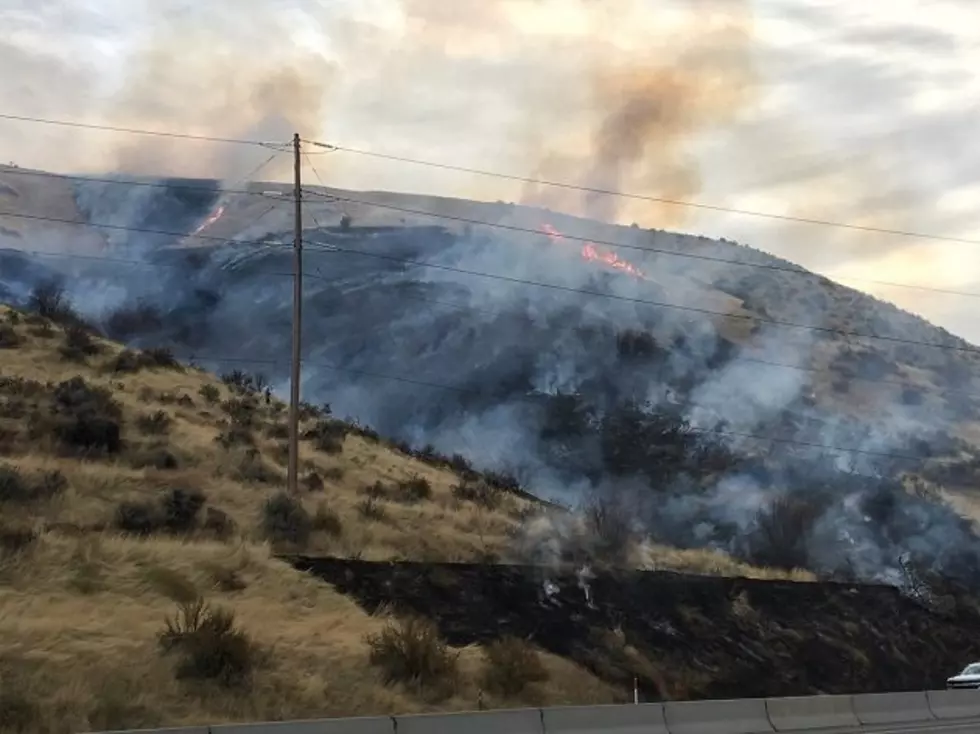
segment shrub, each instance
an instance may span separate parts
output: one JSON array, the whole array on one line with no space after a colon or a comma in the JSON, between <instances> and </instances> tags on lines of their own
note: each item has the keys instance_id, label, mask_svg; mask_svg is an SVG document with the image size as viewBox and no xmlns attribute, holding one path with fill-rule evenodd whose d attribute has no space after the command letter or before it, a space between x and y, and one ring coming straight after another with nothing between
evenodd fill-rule
<instances>
[{"instance_id":1,"label":"shrub","mask_svg":"<svg viewBox=\"0 0 980 734\"><path fill-rule=\"evenodd\" d=\"M0 324L0 349L13 349L19 347L23 342L23 340L14 328L7 324Z\"/></svg>"},{"instance_id":2,"label":"shrub","mask_svg":"<svg viewBox=\"0 0 980 734\"><path fill-rule=\"evenodd\" d=\"M244 685L249 682L256 664L257 653L256 648L246 633L236 627L233 611L212 608L201 599L180 604L174 616L167 619L164 630L159 635L159 644L165 653L176 652L182 656L176 670L176 678L181 679L211 680L228 687Z\"/></svg>"},{"instance_id":3,"label":"shrub","mask_svg":"<svg viewBox=\"0 0 980 734\"><path fill-rule=\"evenodd\" d=\"M461 454L457 453L451 456L448 463L449 463L450 468L462 477L471 477L475 475L475 471L467 458Z\"/></svg>"},{"instance_id":4,"label":"shrub","mask_svg":"<svg viewBox=\"0 0 980 734\"><path fill-rule=\"evenodd\" d=\"M124 350L117 354L106 367L114 373L136 373L146 369L158 368L179 371L183 371L183 367L176 359L170 350L165 348L152 348L142 351Z\"/></svg>"},{"instance_id":5,"label":"shrub","mask_svg":"<svg viewBox=\"0 0 980 734\"><path fill-rule=\"evenodd\" d=\"M248 584L237 569L230 567L217 565L211 569L211 575L214 586L217 590L227 593L242 591L248 588Z\"/></svg>"},{"instance_id":6,"label":"shrub","mask_svg":"<svg viewBox=\"0 0 980 734\"><path fill-rule=\"evenodd\" d=\"M217 508L207 506L203 523L203 530L211 534L219 540L223 540L227 539L234 534L236 527L235 523L227 513Z\"/></svg>"},{"instance_id":7,"label":"shrub","mask_svg":"<svg viewBox=\"0 0 980 734\"><path fill-rule=\"evenodd\" d=\"M547 680L548 674L537 653L526 641L512 637L506 637L488 645L484 651L484 660L483 681L487 690L501 696L515 696L523 692L529 685Z\"/></svg>"},{"instance_id":8,"label":"shrub","mask_svg":"<svg viewBox=\"0 0 980 734\"><path fill-rule=\"evenodd\" d=\"M621 359L643 361L665 356L668 352L658 344L652 335L646 332L631 330L627 330L618 334L616 340L617 353Z\"/></svg>"},{"instance_id":9,"label":"shrub","mask_svg":"<svg viewBox=\"0 0 980 734\"><path fill-rule=\"evenodd\" d=\"M176 358L170 349L165 347L153 347L143 350L141 355L144 365L150 368L154 368L167 369L177 371L183 371L183 367Z\"/></svg>"},{"instance_id":10,"label":"shrub","mask_svg":"<svg viewBox=\"0 0 980 734\"><path fill-rule=\"evenodd\" d=\"M455 687L458 676L458 656L452 653L440 636L435 623L425 619L413 617L394 623L390 623L379 633L367 636L366 641L370 649L369 658L371 663L381 668L386 684L402 683L444 695L449 695Z\"/></svg>"},{"instance_id":11,"label":"shrub","mask_svg":"<svg viewBox=\"0 0 980 734\"><path fill-rule=\"evenodd\" d=\"M191 532L196 526L201 509L205 506L206 498L204 493L196 489L188 490L178 488L170 490L161 502L162 518L162 525L170 532L176 534Z\"/></svg>"},{"instance_id":12,"label":"shrub","mask_svg":"<svg viewBox=\"0 0 980 734\"><path fill-rule=\"evenodd\" d=\"M756 564L785 569L808 568L810 561L809 543L814 526L824 509L819 502L790 495L782 495L773 499L758 514L753 532L749 535L749 559Z\"/></svg>"},{"instance_id":13,"label":"shrub","mask_svg":"<svg viewBox=\"0 0 980 734\"><path fill-rule=\"evenodd\" d=\"M113 525L119 530L126 533L145 537L161 531L176 535L188 533L197 528L199 515L206 501L205 495L200 490L192 489L173 488L156 503L145 501L125 501L116 506Z\"/></svg>"},{"instance_id":14,"label":"shrub","mask_svg":"<svg viewBox=\"0 0 980 734\"><path fill-rule=\"evenodd\" d=\"M318 506L312 520L312 526L315 531L322 532L332 537L338 537L342 535L343 531L343 526L340 518L338 514L327 506L326 503L321 502Z\"/></svg>"},{"instance_id":15,"label":"shrub","mask_svg":"<svg viewBox=\"0 0 980 734\"><path fill-rule=\"evenodd\" d=\"M65 339L59 351L63 358L70 361L83 362L89 357L99 354L103 351L103 347L93 338L90 330L81 324L71 324L65 327Z\"/></svg>"},{"instance_id":16,"label":"shrub","mask_svg":"<svg viewBox=\"0 0 980 734\"><path fill-rule=\"evenodd\" d=\"M492 511L499 507L501 500L500 491L481 480L476 481L464 481L452 487L452 493L455 498L461 501L471 502L487 510Z\"/></svg>"},{"instance_id":17,"label":"shrub","mask_svg":"<svg viewBox=\"0 0 980 734\"><path fill-rule=\"evenodd\" d=\"M398 492L397 496L400 501L413 503L431 499L432 495L432 487L430 482L426 478L418 476L413 477L398 484Z\"/></svg>"},{"instance_id":18,"label":"shrub","mask_svg":"<svg viewBox=\"0 0 980 734\"><path fill-rule=\"evenodd\" d=\"M280 422L276 422L269 426L267 430L267 436L273 439L284 440L289 438L289 427L286 423Z\"/></svg>"},{"instance_id":19,"label":"shrub","mask_svg":"<svg viewBox=\"0 0 980 734\"><path fill-rule=\"evenodd\" d=\"M24 692L12 688L8 686L0 690L0 731L7 732L11 734L29 734L44 730L42 706Z\"/></svg>"},{"instance_id":20,"label":"shrub","mask_svg":"<svg viewBox=\"0 0 980 734\"><path fill-rule=\"evenodd\" d=\"M261 376L253 376L241 370L237 370L221 375L220 379L235 392L245 395L262 391L267 385L265 378Z\"/></svg>"},{"instance_id":21,"label":"shrub","mask_svg":"<svg viewBox=\"0 0 980 734\"><path fill-rule=\"evenodd\" d=\"M35 544L39 538L39 532L32 527L18 524L8 524L0 522L0 557L7 555L15 555L25 552Z\"/></svg>"},{"instance_id":22,"label":"shrub","mask_svg":"<svg viewBox=\"0 0 980 734\"><path fill-rule=\"evenodd\" d=\"M104 321L105 331L111 338L120 341L127 341L131 338L157 332L163 328L163 320L159 308L144 301L141 301L134 305L120 307L111 313Z\"/></svg>"},{"instance_id":23,"label":"shrub","mask_svg":"<svg viewBox=\"0 0 980 734\"><path fill-rule=\"evenodd\" d=\"M303 439L312 440L315 448L319 451L329 454L337 454L342 452L344 440L348 431L348 427L343 422L329 418L318 420L314 427L304 433Z\"/></svg>"},{"instance_id":24,"label":"shrub","mask_svg":"<svg viewBox=\"0 0 980 734\"><path fill-rule=\"evenodd\" d=\"M27 476L12 466L0 465L0 502L23 504L49 500L64 491L68 484L67 480L61 472L56 470Z\"/></svg>"},{"instance_id":25,"label":"shrub","mask_svg":"<svg viewBox=\"0 0 980 734\"><path fill-rule=\"evenodd\" d=\"M324 483L322 478L316 471L310 470L301 480L303 487L309 492L316 492L324 490Z\"/></svg>"},{"instance_id":26,"label":"shrub","mask_svg":"<svg viewBox=\"0 0 980 734\"><path fill-rule=\"evenodd\" d=\"M136 469L151 468L163 471L171 471L179 468L180 462L177 456L166 446L156 445L129 454L129 465Z\"/></svg>"},{"instance_id":27,"label":"shrub","mask_svg":"<svg viewBox=\"0 0 980 734\"><path fill-rule=\"evenodd\" d=\"M106 389L90 387L80 376L58 384L54 391L54 406L55 418L53 429L55 436L67 447L90 452L118 453L122 447L121 408Z\"/></svg>"},{"instance_id":28,"label":"shrub","mask_svg":"<svg viewBox=\"0 0 980 734\"><path fill-rule=\"evenodd\" d=\"M301 547L305 546L308 542L313 529L313 520L308 512L299 501L282 491L268 500L263 507L262 528L266 537L275 542L285 542Z\"/></svg>"},{"instance_id":29,"label":"shrub","mask_svg":"<svg viewBox=\"0 0 980 734\"><path fill-rule=\"evenodd\" d=\"M233 425L251 429L255 426L257 415L258 405L254 398L250 397L232 398L224 402L221 407L231 420Z\"/></svg>"},{"instance_id":30,"label":"shrub","mask_svg":"<svg viewBox=\"0 0 980 734\"><path fill-rule=\"evenodd\" d=\"M494 489L504 492L519 494L523 492L523 488L519 480L513 475L509 473L490 470L483 473L483 479L487 485Z\"/></svg>"},{"instance_id":31,"label":"shrub","mask_svg":"<svg viewBox=\"0 0 980 734\"><path fill-rule=\"evenodd\" d=\"M331 467L324 470L323 477L330 481L338 482L344 479L345 473L343 467Z\"/></svg>"},{"instance_id":32,"label":"shrub","mask_svg":"<svg viewBox=\"0 0 980 734\"><path fill-rule=\"evenodd\" d=\"M143 501L123 501L116 507L113 525L119 530L128 534L140 536L148 536L159 530L162 525L162 514L156 506L149 502Z\"/></svg>"},{"instance_id":33,"label":"shrub","mask_svg":"<svg viewBox=\"0 0 980 734\"><path fill-rule=\"evenodd\" d=\"M211 384L205 384L199 388L199 393L207 403L213 405L219 403L221 394L219 389L215 386Z\"/></svg>"},{"instance_id":34,"label":"shrub","mask_svg":"<svg viewBox=\"0 0 980 734\"><path fill-rule=\"evenodd\" d=\"M633 515L630 509L624 502L605 498L594 498L585 509L585 527L598 559L614 563L624 561L634 538L633 523Z\"/></svg>"},{"instance_id":35,"label":"shrub","mask_svg":"<svg viewBox=\"0 0 980 734\"><path fill-rule=\"evenodd\" d=\"M172 422L171 418L164 410L158 410L151 414L141 415L137 420L137 428L143 433L149 435L160 435L168 433Z\"/></svg>"},{"instance_id":36,"label":"shrub","mask_svg":"<svg viewBox=\"0 0 980 734\"><path fill-rule=\"evenodd\" d=\"M49 279L37 284L31 291L28 302L29 309L44 318L60 324L79 324L83 322L72 307L60 280L54 279Z\"/></svg>"}]
</instances>

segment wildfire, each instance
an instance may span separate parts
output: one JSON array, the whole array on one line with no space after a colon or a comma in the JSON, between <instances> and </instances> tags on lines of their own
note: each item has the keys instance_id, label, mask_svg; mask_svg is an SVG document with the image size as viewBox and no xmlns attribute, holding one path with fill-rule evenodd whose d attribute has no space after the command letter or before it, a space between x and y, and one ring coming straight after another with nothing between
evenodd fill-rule
<instances>
[{"instance_id":1,"label":"wildfire","mask_svg":"<svg viewBox=\"0 0 980 734\"><path fill-rule=\"evenodd\" d=\"M601 263L611 268L627 273L633 277L646 280L645 274L633 264L621 258L611 251L601 249L595 244L587 241L581 248L581 256L584 260ZM547 223L541 226L541 231L549 237L552 242L565 242L565 236L550 224Z\"/></svg>"},{"instance_id":2,"label":"wildfire","mask_svg":"<svg viewBox=\"0 0 980 734\"><path fill-rule=\"evenodd\" d=\"M225 205L220 205L208 216L206 220L197 227L191 234L191 236L197 235L201 232L215 223L225 212Z\"/></svg>"}]
</instances>

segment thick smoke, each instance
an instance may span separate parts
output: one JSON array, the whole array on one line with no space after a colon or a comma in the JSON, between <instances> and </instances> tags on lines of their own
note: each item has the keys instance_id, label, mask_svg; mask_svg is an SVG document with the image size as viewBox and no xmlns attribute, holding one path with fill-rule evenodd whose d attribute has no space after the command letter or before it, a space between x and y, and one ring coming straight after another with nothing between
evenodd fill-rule
<instances>
[{"instance_id":1,"label":"thick smoke","mask_svg":"<svg viewBox=\"0 0 980 734\"><path fill-rule=\"evenodd\" d=\"M682 547L710 547L764 562L767 554L759 549L760 519L772 498L787 492L808 502L805 564L829 573L848 568L863 579L896 580L900 556L910 551L930 565L970 576L978 547L970 528L936 498L903 490L902 474L928 466L928 456L953 456L963 448L941 430L947 415L933 405L904 404L894 390L869 414L814 398L819 376L766 363L805 364L840 348L817 332L794 336L779 327L759 325L748 334L731 330L737 321L637 302L662 300L666 257L638 259L649 281L583 259L580 245L547 237L512 237L484 231L460 235L435 227L355 228L308 231L303 398L364 422L393 438L469 457L479 466L513 474L535 492L570 504L597 495L623 501L653 539ZM46 261L69 275L73 299L88 316L106 324L109 311L141 304L160 313L160 324L123 336L136 345L168 344L181 356L219 371L242 369L263 373L284 393L288 374L291 290L289 251L273 244L194 248L194 239L158 241L136 233L119 233L115 249L145 258L145 267L94 261ZM87 217L125 221L129 227L195 230L217 202L216 194L179 188L187 182L173 181L174 188L122 199L109 195L112 184L80 185L75 201ZM7 299L20 300L47 271L8 255L0 273ZM882 358L868 348L847 356L851 370L882 369ZM632 236L655 246L677 242L673 236L633 229ZM490 273L527 282L477 276L458 271ZM813 294L828 287L813 279ZM710 282L710 268L696 277Z\"/></svg>"},{"instance_id":2,"label":"thick smoke","mask_svg":"<svg viewBox=\"0 0 980 734\"><path fill-rule=\"evenodd\" d=\"M819 327L847 327L854 312L878 313L875 303L835 312L836 294L818 282L790 286L773 273L735 273L662 258L637 258L650 280L635 279L580 258L579 245L477 231L464 236L433 228L355 230L312 233L307 262L304 396L410 442L470 456L480 465L514 473L536 492L571 502L590 494L628 496L645 528L659 540L753 556L761 512L775 493L831 498L810 511L809 558L823 571L850 565L864 578L894 578L898 556L911 549L929 564L963 573L976 555L973 534L943 504L901 491L901 474L922 465L929 454L956 455L963 447L940 432L946 408L855 390L842 399L816 402L830 390L809 374L759 363L848 365L856 376L872 375L874 359L821 337L629 301L645 299L744 315L743 303L779 308L784 319ZM17 67L38 72L34 86L48 94L57 68L73 69L64 97L78 119L193 134L278 140L384 121L383 139L410 156L456 160L445 148L467 156L477 141L508 139L509 156L494 168L674 199L696 196L707 178L696 153L716 132L755 111L755 31L747 0L704 0L684 3L596 2L401 0L398 13L342 19L311 10L297 17L275 2L253 1L245 14L200 5L191 16L180 3L148 3L152 31L126 59L118 82L86 96L73 59L34 59ZM163 314L161 330L126 336L137 344L164 344L214 369L252 368L285 387L291 289L288 253L273 245L194 250L199 240L180 240L184 253L164 249L180 238L116 232L106 237L108 251L145 264L44 260L67 276L76 304L92 318L141 301ZM233 180L251 171L270 151L256 148L73 132L70 138L44 140L50 166ZM190 233L215 209L216 194L86 183L73 191L78 211L93 222ZM617 199L534 186L507 192L530 202L606 219L633 217L652 224L677 225L684 210L646 203L637 210ZM0 294L20 303L45 270L18 257L0 259ZM708 252L715 242L636 230L629 237L646 246ZM621 300L462 274L460 268L619 296ZM318 160L318 170L328 176L370 166L333 156ZM884 330L914 338L935 336L918 322L898 319ZM58 95L38 96L35 113L58 117ZM934 370L936 358L917 354L905 362ZM331 253L329 242L376 257ZM460 183L460 193L486 193L474 180ZM427 261L446 270L401 263L397 259ZM0 44L5 58L25 51ZM833 186L827 210L845 189ZM732 259L760 258L740 249ZM59 231L64 251L75 243ZM507 106L494 92L507 88Z\"/></svg>"}]
</instances>

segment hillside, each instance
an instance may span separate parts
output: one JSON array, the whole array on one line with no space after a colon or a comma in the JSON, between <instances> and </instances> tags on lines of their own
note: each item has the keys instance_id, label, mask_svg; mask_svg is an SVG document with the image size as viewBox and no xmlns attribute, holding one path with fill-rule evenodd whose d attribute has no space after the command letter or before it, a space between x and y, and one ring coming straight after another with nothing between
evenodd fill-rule
<instances>
[{"instance_id":1,"label":"hillside","mask_svg":"<svg viewBox=\"0 0 980 734\"><path fill-rule=\"evenodd\" d=\"M273 553L298 551L361 560L467 561L520 560L552 524L569 527L569 513L510 492L501 476L478 477L457 456L455 472L440 457L414 458L362 430L305 406L301 509L283 499L285 407L238 372L221 380L201 370L178 365L166 351L133 352L89 333L61 303L45 301L53 319L0 307L0 641L0 731L62 732L221 720L242 720L475 707L483 662L480 646L460 649L461 687L451 696L433 701L402 685L385 685L383 674L369 660L365 636L386 628L386 610L369 615L340 593L290 568ZM229 611L264 656L245 696L239 688L208 687L175 679L178 660L159 651L165 617L198 595ZM555 653L540 653L547 678L533 694L550 703L609 702L623 692ZM630 563L713 574L812 579L812 575L749 567L719 553L642 546L631 550ZM516 700L507 694L487 702L503 706Z\"/></svg>"},{"instance_id":2,"label":"hillside","mask_svg":"<svg viewBox=\"0 0 980 734\"><path fill-rule=\"evenodd\" d=\"M611 703L630 699L634 677L645 700L904 689L931 686L980 652L972 642L980 625L976 603L965 596L915 602L892 588L818 583L811 573L749 567L715 551L674 549L626 539L609 505L592 505L581 515L525 497L501 476L476 474L460 457L412 456L365 430L304 407L303 493L296 505L283 498L282 404L240 372L219 378L175 362L166 350L133 351L92 335L62 303L50 319L5 308L0 311L0 634L0 732L54 733L218 722L535 705ZM583 559L598 562L587 605L576 571ZM682 574L629 572L628 567L674 569Z\"/></svg>"},{"instance_id":3,"label":"hillside","mask_svg":"<svg viewBox=\"0 0 980 734\"><path fill-rule=\"evenodd\" d=\"M911 315L746 246L689 235L607 225L526 207L374 192L347 192L312 187L305 196L305 397L415 450L462 455L476 467L509 476L534 495L570 505L595 496L624 507L651 544L732 554L752 564L899 583L906 553L924 567L978 583L980 541L962 515L974 516L980 441L977 356L968 344ZM113 338L137 347L161 347L214 371L261 373L279 395L288 380L291 300L290 206L281 185L257 183L223 195L214 181L144 180L140 184L70 180L7 169L0 172L6 209L108 226L70 228L36 219L4 218L6 252L0 252L0 287L7 301L27 306L32 287L60 277L75 308ZM759 549L760 518L771 514L773 501L796 509L796 540L774 555Z\"/></svg>"},{"instance_id":4,"label":"hillside","mask_svg":"<svg viewBox=\"0 0 980 734\"><path fill-rule=\"evenodd\" d=\"M4 218L0 254L0 299L10 303L0 322L0 507L3 511L0 638L0 729L42 731L515 705L622 701L636 675L647 696L757 695L745 656L780 674L770 694L909 687L959 666L977 620L963 588L980 585L980 539L972 521L978 442L975 357L964 343L907 314L735 243L600 224L510 205L317 190L307 196L302 498L285 498L285 406L290 305L289 204L268 196L220 195L214 182L156 181L144 188L0 172L2 206L42 219ZM490 608L516 638L494 638L471 603L502 583ZM585 563L599 573L595 616L571 581ZM625 568L760 580L755 583L622 575ZM296 553L317 557L326 585L289 566ZM424 218L405 209L502 224L505 229ZM559 612L541 612L547 581L559 581ZM534 622L552 615L568 638L542 635ZM114 225L110 230L46 222L43 217ZM834 330L876 333L905 341L861 340ZM660 251L612 252L603 239ZM893 582L904 591L854 586L856 580ZM659 608L656 618L625 611L640 603ZM440 562L470 562L457 579ZM798 601L805 617L784 614L788 598ZM817 669L800 662L812 652L827 662ZM719 264L710 258L754 263L756 268Z\"/></svg>"}]
</instances>

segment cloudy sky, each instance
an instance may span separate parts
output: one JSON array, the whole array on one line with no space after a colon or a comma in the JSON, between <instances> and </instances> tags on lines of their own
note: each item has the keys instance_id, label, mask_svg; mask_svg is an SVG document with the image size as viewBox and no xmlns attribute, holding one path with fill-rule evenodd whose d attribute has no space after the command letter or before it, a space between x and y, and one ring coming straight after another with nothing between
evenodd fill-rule
<instances>
[{"instance_id":1,"label":"cloudy sky","mask_svg":"<svg viewBox=\"0 0 980 734\"><path fill-rule=\"evenodd\" d=\"M890 0L886 3L820 0L297 0L1 0L0 108L7 113L205 134L287 139L293 130L349 147L758 212L976 240L972 243L904 237L606 197L572 197L558 190L340 153L323 158L319 170L333 185L424 192L542 204L598 217L728 237L783 256L905 307L978 342L980 327L971 316L980 295L980 146L972 145L980 98L980 11L972 0ZM116 169L228 176L242 175L256 162L256 151L78 131L0 121L0 160L64 171ZM971 296L887 285L882 282L977 294Z\"/></svg>"}]
</instances>

